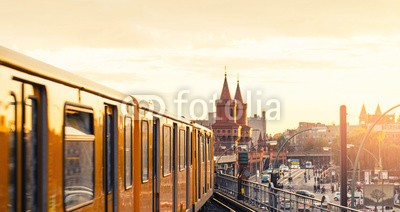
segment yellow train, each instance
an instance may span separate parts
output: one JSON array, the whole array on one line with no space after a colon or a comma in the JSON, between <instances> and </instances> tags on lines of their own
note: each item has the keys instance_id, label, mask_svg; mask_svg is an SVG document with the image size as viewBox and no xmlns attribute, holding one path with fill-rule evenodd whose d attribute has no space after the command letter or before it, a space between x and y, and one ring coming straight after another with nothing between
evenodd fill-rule
<instances>
[{"instance_id":1,"label":"yellow train","mask_svg":"<svg viewBox=\"0 0 400 212\"><path fill-rule=\"evenodd\" d=\"M214 138L211 130L189 122L140 106L135 98L100 85L88 80L25 56L0 46L0 207L0 211L198 211L213 193L213 154Z\"/></svg>"}]
</instances>

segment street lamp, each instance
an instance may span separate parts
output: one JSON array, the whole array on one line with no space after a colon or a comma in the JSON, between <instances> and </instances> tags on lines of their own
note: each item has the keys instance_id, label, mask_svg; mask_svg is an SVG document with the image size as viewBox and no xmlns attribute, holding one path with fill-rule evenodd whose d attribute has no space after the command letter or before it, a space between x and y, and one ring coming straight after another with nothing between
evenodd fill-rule
<instances>
[{"instance_id":1,"label":"street lamp","mask_svg":"<svg viewBox=\"0 0 400 212\"><path fill-rule=\"evenodd\" d=\"M368 153L375 159L377 165L378 164L380 163L380 160L370 151L364 147L363 146L362 150ZM347 148L359 147L360 146L357 146L353 144L347 144Z\"/></svg>"},{"instance_id":2,"label":"street lamp","mask_svg":"<svg viewBox=\"0 0 400 212\"><path fill-rule=\"evenodd\" d=\"M316 132L323 131L321 132L326 131L326 128L324 127L315 127L307 129L298 132L293 135L289 138L285 140L279 149L275 158L272 168L272 173L274 173L274 169L276 165L277 161L279 157L280 152L281 152L288 142L296 136L302 133L309 131L318 131Z\"/></svg>"},{"instance_id":3,"label":"street lamp","mask_svg":"<svg viewBox=\"0 0 400 212\"><path fill-rule=\"evenodd\" d=\"M355 163L353 164L357 164L359 160L361 150L363 148L367 138L371 132L374 126L388 113L394 109L398 107L400 107L400 104L397 105L393 107L381 114L369 128L360 145L356 156ZM354 209L355 197L354 199L355 187L355 183L356 183L354 179L356 174L355 169L353 169L352 174L352 181L351 188L352 192L351 205Z\"/></svg>"}]
</instances>

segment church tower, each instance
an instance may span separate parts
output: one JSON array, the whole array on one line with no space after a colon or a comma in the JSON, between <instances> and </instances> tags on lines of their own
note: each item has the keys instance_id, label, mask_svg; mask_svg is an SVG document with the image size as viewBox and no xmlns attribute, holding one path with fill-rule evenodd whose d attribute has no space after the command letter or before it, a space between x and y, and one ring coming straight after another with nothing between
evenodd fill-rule
<instances>
[{"instance_id":1,"label":"church tower","mask_svg":"<svg viewBox=\"0 0 400 212\"><path fill-rule=\"evenodd\" d=\"M247 114L247 104L243 102L243 100L239 83L239 78L237 81L237 86L234 98L236 102L237 106L236 107L236 119L237 119L236 123L240 125L241 125L242 129L241 134L241 140L238 142L248 142L251 138L251 129L248 125Z\"/></svg>"},{"instance_id":2,"label":"church tower","mask_svg":"<svg viewBox=\"0 0 400 212\"><path fill-rule=\"evenodd\" d=\"M363 103L362 107L359 117L359 125L362 126L367 124L368 122L368 115L366 111L365 105Z\"/></svg>"},{"instance_id":3,"label":"church tower","mask_svg":"<svg viewBox=\"0 0 400 212\"><path fill-rule=\"evenodd\" d=\"M220 99L216 101L216 123L221 122L225 122L236 123L236 110L237 104L236 106L236 101L232 100L231 97L227 80L227 76L225 72L225 76L223 86L221 93Z\"/></svg>"},{"instance_id":4,"label":"church tower","mask_svg":"<svg viewBox=\"0 0 400 212\"><path fill-rule=\"evenodd\" d=\"M221 93L220 99L216 100L216 118L215 122L212 126L215 137L215 142L214 147L215 151L215 155L219 155L225 152L226 155L231 153L225 150L229 149L233 145L234 145L240 140L241 132L241 126L237 122L236 114L237 112L237 105L236 100L231 99L231 97L227 80L227 76L225 71L225 76L223 86Z\"/></svg>"}]
</instances>

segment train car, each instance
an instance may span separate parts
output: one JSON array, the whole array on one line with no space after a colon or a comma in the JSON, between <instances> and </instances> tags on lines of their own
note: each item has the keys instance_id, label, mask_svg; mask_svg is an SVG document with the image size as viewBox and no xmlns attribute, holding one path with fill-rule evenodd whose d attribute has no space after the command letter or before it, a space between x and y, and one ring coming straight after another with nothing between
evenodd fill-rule
<instances>
[{"instance_id":1,"label":"train car","mask_svg":"<svg viewBox=\"0 0 400 212\"><path fill-rule=\"evenodd\" d=\"M1 47L0 52L0 77L1 81L0 98L0 127L0 146L2 153L0 157L0 165L3 173L0 178L0 211L70 211L75 210L92 211L129 210L134 204L132 169L136 168L132 166L132 133L134 116L133 112L136 105L124 102L126 95L97 84L85 79L8 50Z\"/></svg>"},{"instance_id":2,"label":"train car","mask_svg":"<svg viewBox=\"0 0 400 212\"><path fill-rule=\"evenodd\" d=\"M193 205L195 206L193 210L195 211L199 210L204 203L211 197L213 190L213 175L214 171L213 156L214 158L213 151L214 142L212 132L206 128L196 124L193 126L192 137L192 146L194 166L193 172L194 178L192 178L194 182L193 185L193 198L194 196Z\"/></svg>"},{"instance_id":3,"label":"train car","mask_svg":"<svg viewBox=\"0 0 400 212\"><path fill-rule=\"evenodd\" d=\"M191 123L187 121L180 120L168 115L159 113L143 107L139 107L139 119L137 125L140 126L140 139L141 144L139 148L141 151L141 175L137 176L139 184L136 186L141 189L137 191L140 195L139 208L140 211L198 211L210 197L213 191L212 189L213 171L212 163L213 153L212 132L208 129Z\"/></svg>"},{"instance_id":4,"label":"train car","mask_svg":"<svg viewBox=\"0 0 400 212\"><path fill-rule=\"evenodd\" d=\"M141 107L135 98L100 85L91 81L22 55L0 46L0 148L2 152L0 156L0 211L183 211L197 211L212 194L212 172L213 136L210 130L176 118Z\"/></svg>"}]
</instances>

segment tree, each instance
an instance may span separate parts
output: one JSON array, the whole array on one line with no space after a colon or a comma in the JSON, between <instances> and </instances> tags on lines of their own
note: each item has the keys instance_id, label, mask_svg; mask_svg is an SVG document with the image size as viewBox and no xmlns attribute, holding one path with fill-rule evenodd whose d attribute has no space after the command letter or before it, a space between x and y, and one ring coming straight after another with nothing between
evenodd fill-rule
<instances>
[{"instance_id":1,"label":"tree","mask_svg":"<svg viewBox=\"0 0 400 212\"><path fill-rule=\"evenodd\" d=\"M377 211L377 207L379 202L382 198L383 201L383 198L387 195L381 190L376 189L371 192L371 197L377 200L375 202L375 207L374 211Z\"/></svg>"}]
</instances>

